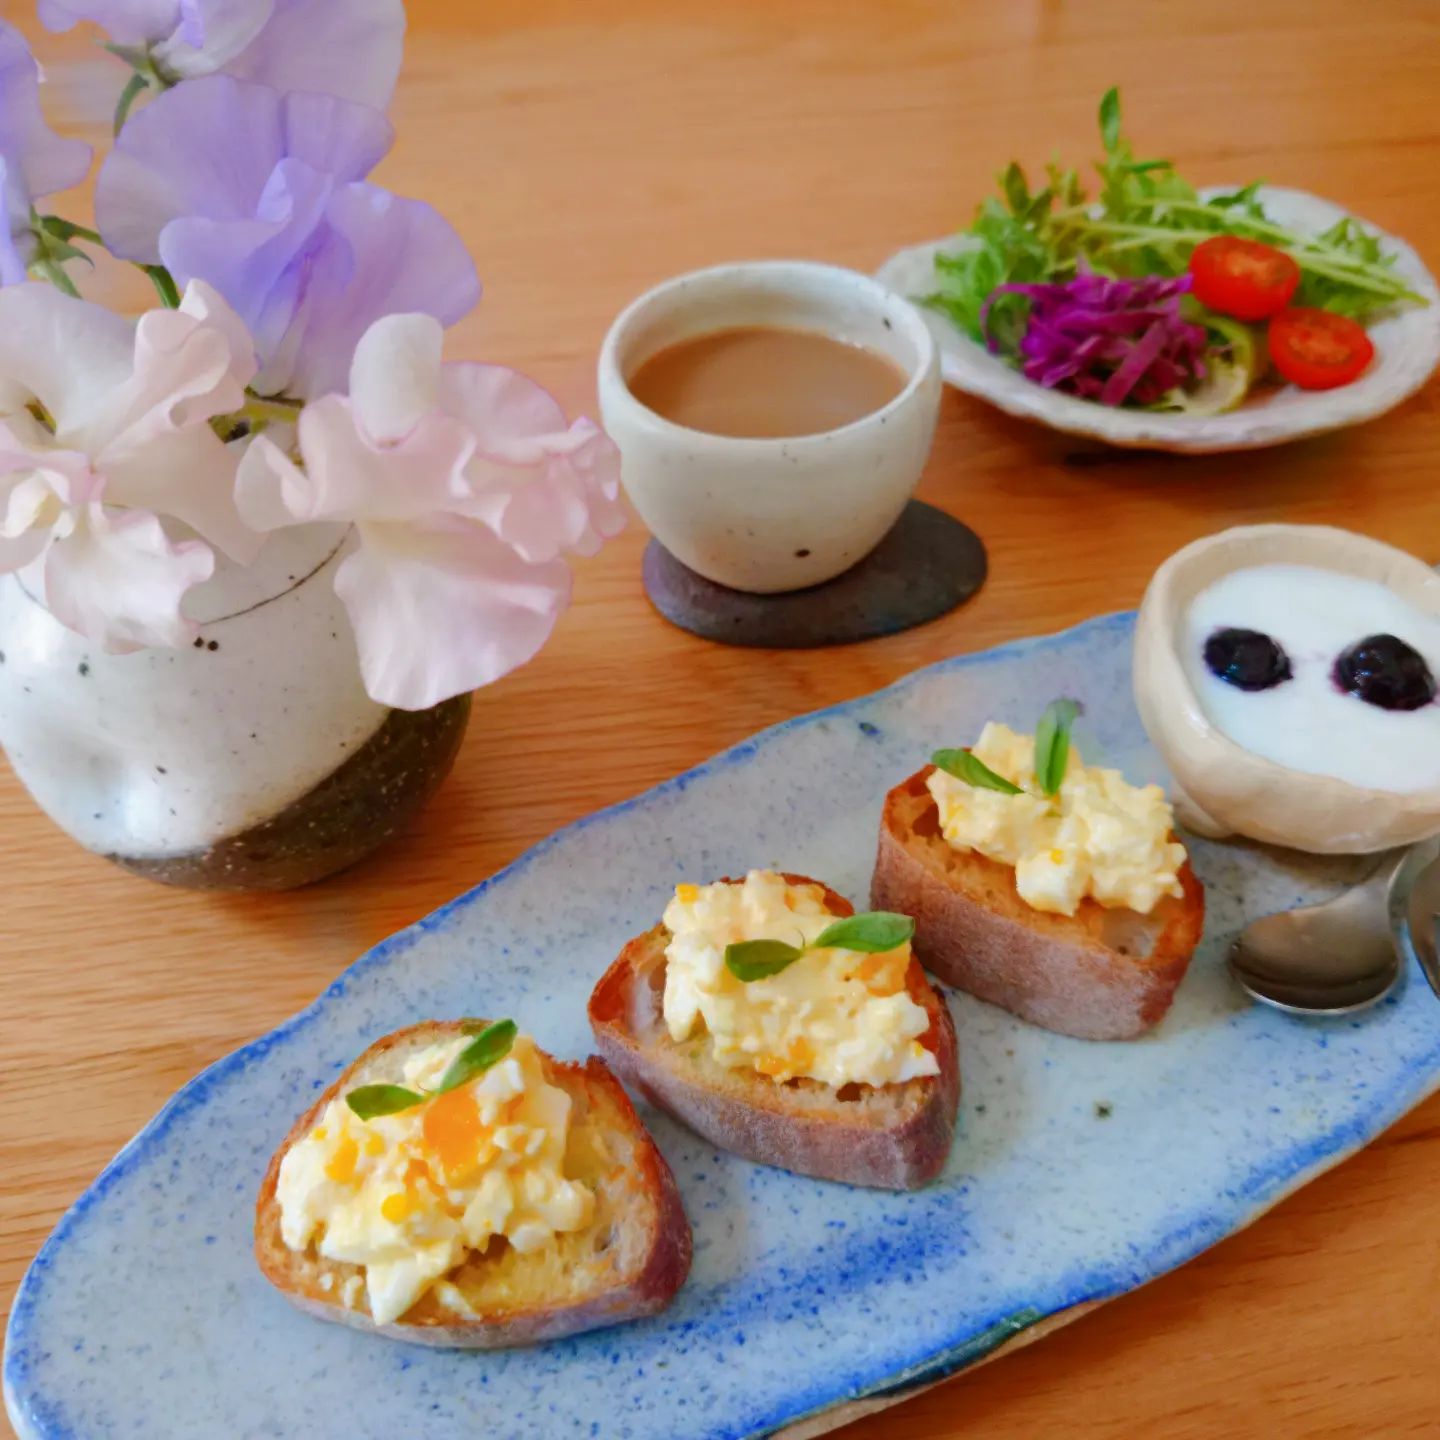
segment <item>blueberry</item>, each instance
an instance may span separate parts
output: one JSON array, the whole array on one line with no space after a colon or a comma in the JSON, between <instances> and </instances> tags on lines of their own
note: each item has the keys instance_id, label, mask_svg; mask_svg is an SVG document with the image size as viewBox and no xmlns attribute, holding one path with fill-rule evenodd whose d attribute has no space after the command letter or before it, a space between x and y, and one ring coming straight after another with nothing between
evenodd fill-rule
<instances>
[{"instance_id":1,"label":"blueberry","mask_svg":"<svg viewBox=\"0 0 1440 1440\"><path fill-rule=\"evenodd\" d=\"M1409 711L1428 704L1436 695L1435 680L1423 656L1406 642L1391 634L1375 634L1357 641L1340 654L1335 663L1333 677L1340 689L1382 709Z\"/></svg>"},{"instance_id":2,"label":"blueberry","mask_svg":"<svg viewBox=\"0 0 1440 1440\"><path fill-rule=\"evenodd\" d=\"M1226 628L1214 632L1205 642L1204 657L1207 666L1218 678L1244 691L1260 691L1273 688L1292 678L1293 673L1289 659L1282 647L1271 637L1261 632L1240 628Z\"/></svg>"}]
</instances>

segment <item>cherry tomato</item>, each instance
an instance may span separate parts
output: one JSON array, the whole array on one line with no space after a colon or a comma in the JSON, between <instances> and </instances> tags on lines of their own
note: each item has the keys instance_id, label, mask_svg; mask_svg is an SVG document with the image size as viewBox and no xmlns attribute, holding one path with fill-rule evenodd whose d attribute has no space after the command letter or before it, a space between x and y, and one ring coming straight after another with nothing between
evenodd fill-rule
<instances>
[{"instance_id":1,"label":"cherry tomato","mask_svg":"<svg viewBox=\"0 0 1440 1440\"><path fill-rule=\"evenodd\" d=\"M1365 371L1374 356L1374 346L1363 327L1353 319L1318 308L1292 307L1273 317L1268 328L1269 348L1273 364L1283 378L1304 389L1326 390L1350 383Z\"/></svg>"},{"instance_id":2,"label":"cherry tomato","mask_svg":"<svg viewBox=\"0 0 1440 1440\"><path fill-rule=\"evenodd\" d=\"M1246 322L1271 318L1288 304L1300 283L1300 268L1289 255L1263 243L1234 235L1219 235L1196 245L1189 262L1193 294L1209 309Z\"/></svg>"}]
</instances>

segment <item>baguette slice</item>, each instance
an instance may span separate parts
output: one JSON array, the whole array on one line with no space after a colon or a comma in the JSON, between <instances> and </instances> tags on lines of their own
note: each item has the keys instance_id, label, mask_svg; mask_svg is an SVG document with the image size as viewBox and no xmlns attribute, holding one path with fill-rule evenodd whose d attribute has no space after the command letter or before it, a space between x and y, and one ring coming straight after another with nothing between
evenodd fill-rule
<instances>
[{"instance_id":1,"label":"baguette slice","mask_svg":"<svg viewBox=\"0 0 1440 1440\"><path fill-rule=\"evenodd\" d=\"M926 969L945 983L1000 1006L1037 1025L1082 1039L1107 1040L1131 1039L1154 1027L1168 1010L1202 933L1204 892L1188 861L1180 871L1183 898L1164 897L1149 914L1103 907L1087 896L1072 917L1034 910L1017 895L1013 869L975 853L955 850L943 837L937 806L925 783L933 767L927 766L888 793L883 809L871 896L873 907L906 912L918 922L914 945Z\"/></svg>"},{"instance_id":2,"label":"baguette slice","mask_svg":"<svg viewBox=\"0 0 1440 1440\"><path fill-rule=\"evenodd\" d=\"M909 993L928 1013L931 1025L920 1041L938 1056L940 1074L880 1088L855 1084L836 1088L806 1077L779 1083L752 1070L726 1067L713 1058L704 1031L680 1044L672 1040L662 1017L668 931L662 924L631 940L596 986L588 1007L598 1049L624 1080L711 1143L754 1161L810 1176L860 1186L900 1190L918 1188L939 1176L951 1149L960 1087L956 1037L948 1007L913 960L907 979ZM852 905L822 885L830 913L840 918L853 913ZM804 876L784 875L791 885L820 885Z\"/></svg>"},{"instance_id":3,"label":"baguette slice","mask_svg":"<svg viewBox=\"0 0 1440 1440\"><path fill-rule=\"evenodd\" d=\"M370 1316L363 1286L363 1267L319 1257L313 1245L299 1253L283 1244L276 1192L281 1161L290 1146L310 1131L332 1097L361 1084L395 1080L409 1054L462 1033L458 1022L424 1022L384 1037L363 1053L294 1125L270 1162L256 1206L255 1251L261 1271L293 1304L311 1316L417 1344L466 1349L499 1349L550 1340L656 1313L666 1307L689 1273L693 1237L671 1172L617 1080L598 1058L573 1064L543 1056L547 1081L566 1091L573 1104L565 1173L590 1184L596 1193L595 1219L586 1230L556 1235L554 1243L524 1256L495 1239L485 1254L472 1254L445 1277L460 1293L467 1311L451 1308L430 1289L396 1322L377 1326Z\"/></svg>"}]
</instances>

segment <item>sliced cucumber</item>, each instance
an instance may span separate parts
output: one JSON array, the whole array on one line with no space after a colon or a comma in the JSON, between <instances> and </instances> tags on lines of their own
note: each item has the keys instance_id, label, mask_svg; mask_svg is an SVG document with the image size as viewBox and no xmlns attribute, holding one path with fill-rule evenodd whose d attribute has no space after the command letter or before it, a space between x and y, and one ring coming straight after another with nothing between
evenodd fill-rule
<instances>
[{"instance_id":1,"label":"sliced cucumber","mask_svg":"<svg viewBox=\"0 0 1440 1440\"><path fill-rule=\"evenodd\" d=\"M1199 416L1222 413L1238 407L1268 366L1263 338L1258 330L1239 321L1205 312L1196 319L1204 324L1214 343L1206 358L1207 376L1195 387L1171 391L1156 408Z\"/></svg>"}]
</instances>

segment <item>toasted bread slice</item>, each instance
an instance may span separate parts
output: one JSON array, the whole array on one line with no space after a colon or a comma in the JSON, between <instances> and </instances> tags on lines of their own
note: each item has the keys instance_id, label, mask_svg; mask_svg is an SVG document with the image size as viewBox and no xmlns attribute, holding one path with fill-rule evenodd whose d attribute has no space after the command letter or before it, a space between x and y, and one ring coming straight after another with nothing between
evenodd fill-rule
<instances>
[{"instance_id":1,"label":"toasted bread slice","mask_svg":"<svg viewBox=\"0 0 1440 1440\"><path fill-rule=\"evenodd\" d=\"M1131 1039L1153 1027L1168 1010L1201 935L1204 915L1203 889L1187 861L1179 873L1183 897L1164 897L1149 914L1101 906L1087 896L1073 917L1034 910L1016 892L1013 868L952 846L943 838L937 806L926 785L929 765L889 792L884 804L871 895L872 906L910 914L918 922L914 945L924 968L945 983L1007 1009L1036 1025L1081 1038L1103 1040Z\"/></svg>"},{"instance_id":2,"label":"toasted bread slice","mask_svg":"<svg viewBox=\"0 0 1440 1440\"><path fill-rule=\"evenodd\" d=\"M591 1186L597 1199L593 1221L585 1230L559 1234L543 1249L523 1256L497 1236L483 1254L473 1253L444 1278L457 1290L466 1309L452 1308L431 1288L397 1322L376 1326L366 1305L362 1267L320 1257L312 1244L302 1253L283 1244L276 1193L281 1162L288 1148L311 1130L331 1098L364 1083L394 1081L409 1054L462 1033L458 1022L425 1022L383 1037L362 1054L293 1126L270 1163L256 1204L255 1251L262 1272L296 1307L316 1317L425 1346L494 1350L544 1341L656 1313L668 1304L689 1273L693 1241L673 1175L618 1082L599 1058L572 1064L543 1056L547 1080L570 1095L573 1105L564 1173Z\"/></svg>"},{"instance_id":3,"label":"toasted bread slice","mask_svg":"<svg viewBox=\"0 0 1440 1440\"><path fill-rule=\"evenodd\" d=\"M662 1016L668 931L661 924L630 941L597 985L588 1006L598 1048L620 1076L659 1106L716 1146L755 1161L818 1178L877 1188L914 1189L936 1178L945 1166L952 1142L960 1085L955 1029L946 1004L913 961L906 979L910 995L927 1010L931 1025L919 1041L938 1057L939 1074L880 1088L856 1084L836 1088L806 1077L780 1083L753 1070L726 1067L712 1057L709 1038L703 1032L682 1043L673 1042ZM825 886L826 909L838 917L854 913L852 905ZM804 876L784 876L791 885L820 885Z\"/></svg>"}]
</instances>

